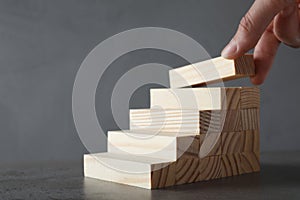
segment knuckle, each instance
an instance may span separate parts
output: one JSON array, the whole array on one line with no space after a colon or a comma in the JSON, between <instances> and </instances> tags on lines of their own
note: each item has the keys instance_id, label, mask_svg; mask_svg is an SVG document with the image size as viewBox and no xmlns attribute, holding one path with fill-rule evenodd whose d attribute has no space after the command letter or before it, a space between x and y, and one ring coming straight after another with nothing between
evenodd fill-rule
<instances>
[{"instance_id":1,"label":"knuckle","mask_svg":"<svg viewBox=\"0 0 300 200\"><path fill-rule=\"evenodd\" d=\"M239 24L239 27L240 31L244 32L245 33L249 33L254 31L255 23L254 25L253 19L249 11L241 20Z\"/></svg>"}]
</instances>

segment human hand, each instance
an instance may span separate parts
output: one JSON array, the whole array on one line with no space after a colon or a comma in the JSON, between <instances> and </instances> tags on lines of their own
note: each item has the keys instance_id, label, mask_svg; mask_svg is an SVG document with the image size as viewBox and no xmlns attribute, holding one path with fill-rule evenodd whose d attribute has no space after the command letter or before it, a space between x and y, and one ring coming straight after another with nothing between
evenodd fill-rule
<instances>
[{"instance_id":1,"label":"human hand","mask_svg":"<svg viewBox=\"0 0 300 200\"><path fill-rule=\"evenodd\" d=\"M240 22L238 29L234 37L224 49L222 52L222 56L226 58L233 59L243 55L245 53L254 47L254 58L256 75L250 78L253 84L262 84L264 81L273 63L278 47L281 42L289 46L296 48L300 47L300 0L256 0L250 9Z\"/></svg>"}]
</instances>

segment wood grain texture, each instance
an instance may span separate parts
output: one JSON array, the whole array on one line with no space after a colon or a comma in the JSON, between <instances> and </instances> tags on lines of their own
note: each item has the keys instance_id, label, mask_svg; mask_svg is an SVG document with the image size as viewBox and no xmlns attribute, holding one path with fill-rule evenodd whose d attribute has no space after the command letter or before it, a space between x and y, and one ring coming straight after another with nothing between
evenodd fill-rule
<instances>
[{"instance_id":1,"label":"wood grain texture","mask_svg":"<svg viewBox=\"0 0 300 200\"><path fill-rule=\"evenodd\" d=\"M178 185L183 184L196 182L200 180L200 167L199 169L200 160L197 158L193 158L182 156L176 163L176 173L175 177L176 183L174 184Z\"/></svg>"},{"instance_id":2,"label":"wood grain texture","mask_svg":"<svg viewBox=\"0 0 300 200\"><path fill-rule=\"evenodd\" d=\"M259 130L259 109L253 108L249 109L227 110L208 110L204 111L192 110L182 110L174 109L170 110L158 109L138 109L130 110L130 130L147 130L167 132L177 132L180 134L204 134L208 132L233 132L247 130Z\"/></svg>"},{"instance_id":3,"label":"wood grain texture","mask_svg":"<svg viewBox=\"0 0 300 200\"><path fill-rule=\"evenodd\" d=\"M260 126L259 109L244 109L240 111L241 113L241 124L242 130L259 130Z\"/></svg>"},{"instance_id":4,"label":"wood grain texture","mask_svg":"<svg viewBox=\"0 0 300 200\"><path fill-rule=\"evenodd\" d=\"M200 133L203 134L207 133L208 131L210 132L214 132L219 133L217 132L236 131L240 131L241 129L241 125L240 110L217 110L215 111L200 111Z\"/></svg>"},{"instance_id":5,"label":"wood grain texture","mask_svg":"<svg viewBox=\"0 0 300 200\"><path fill-rule=\"evenodd\" d=\"M226 109L231 110L243 109L252 108L259 108L260 97L259 92L259 88L255 87L217 87L213 88L193 88L171 89L151 89L150 92L151 101L150 99L151 108L162 109L178 109L185 110L183 109L206 110L222 110Z\"/></svg>"},{"instance_id":6,"label":"wood grain texture","mask_svg":"<svg viewBox=\"0 0 300 200\"><path fill-rule=\"evenodd\" d=\"M242 137L242 144L241 151L244 152L260 152L260 135L258 130L250 130L246 131L243 131L241 135Z\"/></svg>"},{"instance_id":7,"label":"wood grain texture","mask_svg":"<svg viewBox=\"0 0 300 200\"><path fill-rule=\"evenodd\" d=\"M246 87L240 91L240 106L242 109L253 108L259 108L260 106L260 89L257 87L252 87L251 89Z\"/></svg>"},{"instance_id":8,"label":"wood grain texture","mask_svg":"<svg viewBox=\"0 0 300 200\"><path fill-rule=\"evenodd\" d=\"M222 155L221 158L221 175L222 177L226 177L233 176L241 174L241 157L240 153L233 153L235 154L230 154Z\"/></svg>"},{"instance_id":9,"label":"wood grain texture","mask_svg":"<svg viewBox=\"0 0 300 200\"><path fill-rule=\"evenodd\" d=\"M253 55L244 55L233 60L222 58L224 57L219 57L204 61L185 66L174 69L169 71L170 84L171 88L176 88L197 85L225 80L231 80L247 76L255 75L255 68L253 59Z\"/></svg>"},{"instance_id":10,"label":"wood grain texture","mask_svg":"<svg viewBox=\"0 0 300 200\"><path fill-rule=\"evenodd\" d=\"M153 164L151 167L151 189L162 188L175 185L176 164L174 163L169 163L168 165L162 164Z\"/></svg>"},{"instance_id":11,"label":"wood grain texture","mask_svg":"<svg viewBox=\"0 0 300 200\"><path fill-rule=\"evenodd\" d=\"M200 151L199 156L200 158L204 158L210 156L221 155L221 150L222 146L221 139L221 134L219 133L209 133L207 134L200 134Z\"/></svg>"},{"instance_id":12,"label":"wood grain texture","mask_svg":"<svg viewBox=\"0 0 300 200\"><path fill-rule=\"evenodd\" d=\"M242 153L241 154L241 172L242 174L246 173L259 172L260 170L260 153L258 152L244 152Z\"/></svg>"},{"instance_id":13,"label":"wood grain texture","mask_svg":"<svg viewBox=\"0 0 300 200\"><path fill-rule=\"evenodd\" d=\"M211 156L201 159L200 160L200 181L206 180L210 180L218 178L221 178L221 156Z\"/></svg>"},{"instance_id":14,"label":"wood grain texture","mask_svg":"<svg viewBox=\"0 0 300 200\"><path fill-rule=\"evenodd\" d=\"M222 155L237 153L239 153L241 152L242 142L242 133L240 132L223 132L221 133L222 147Z\"/></svg>"}]
</instances>

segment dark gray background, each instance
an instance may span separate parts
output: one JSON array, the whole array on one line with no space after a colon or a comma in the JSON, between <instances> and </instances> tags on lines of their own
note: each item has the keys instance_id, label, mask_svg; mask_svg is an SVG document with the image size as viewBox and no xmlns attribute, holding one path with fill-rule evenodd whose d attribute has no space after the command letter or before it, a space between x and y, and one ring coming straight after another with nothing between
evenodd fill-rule
<instances>
[{"instance_id":1,"label":"dark gray background","mask_svg":"<svg viewBox=\"0 0 300 200\"><path fill-rule=\"evenodd\" d=\"M205 47L212 57L218 56L223 47L234 33L240 19L250 6L253 1L228 0L224 1L216 0L203 1L195 0L170 0L166 1L158 0L121 0L117 1L103 0L0 0L0 142L0 163L8 163L53 160L80 160L85 150L76 132L72 117L71 104L72 87L76 73L85 56L100 42L113 35L125 30L138 27L153 26L169 28L185 33L196 40ZM298 103L300 99L299 92L299 50L281 46L272 71L264 85L261 86L262 92L261 115L261 151L300 150L300 128L299 124L300 110ZM185 61L171 54L164 52L147 50L132 53L122 57L114 62L99 83L97 95L97 109L100 120L105 129L117 129L109 111L110 93L113 85L123 73L136 65L151 62L163 63L174 67L182 65ZM141 89L133 96L132 107L145 107L149 104L147 86ZM244 85L249 84L249 80L239 80L228 85Z\"/></svg>"}]
</instances>

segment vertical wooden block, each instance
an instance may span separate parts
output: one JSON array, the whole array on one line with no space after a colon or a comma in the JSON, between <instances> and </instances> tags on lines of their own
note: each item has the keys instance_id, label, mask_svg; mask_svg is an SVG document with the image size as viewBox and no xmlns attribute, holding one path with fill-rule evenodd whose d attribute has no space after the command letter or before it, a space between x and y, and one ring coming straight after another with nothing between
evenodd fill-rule
<instances>
[{"instance_id":1,"label":"vertical wooden block","mask_svg":"<svg viewBox=\"0 0 300 200\"><path fill-rule=\"evenodd\" d=\"M177 137L177 158L182 157L180 156L190 157L194 157L198 158L198 157L200 150L200 135L197 135L193 136L187 136Z\"/></svg>"},{"instance_id":2,"label":"vertical wooden block","mask_svg":"<svg viewBox=\"0 0 300 200\"><path fill-rule=\"evenodd\" d=\"M259 114L259 109L244 109L240 111L241 113L241 122L242 130L259 130L260 125Z\"/></svg>"},{"instance_id":3,"label":"vertical wooden block","mask_svg":"<svg viewBox=\"0 0 300 200\"><path fill-rule=\"evenodd\" d=\"M208 133L206 134L200 134L200 149L199 157L202 158L209 156L221 155L221 134L219 133Z\"/></svg>"},{"instance_id":4,"label":"vertical wooden block","mask_svg":"<svg viewBox=\"0 0 300 200\"><path fill-rule=\"evenodd\" d=\"M169 163L155 164L151 166L151 187L152 189L157 188L161 188L175 185L175 177L176 165L174 161L173 163Z\"/></svg>"},{"instance_id":5,"label":"vertical wooden block","mask_svg":"<svg viewBox=\"0 0 300 200\"><path fill-rule=\"evenodd\" d=\"M194 158L183 156L176 162L176 167L175 184L177 185L189 183L196 182L200 180L200 175L199 160L198 158Z\"/></svg>"},{"instance_id":6,"label":"vertical wooden block","mask_svg":"<svg viewBox=\"0 0 300 200\"><path fill-rule=\"evenodd\" d=\"M245 87L240 91L240 105L241 109L254 108L259 108L260 106L260 91L258 87L253 87L249 88Z\"/></svg>"},{"instance_id":7,"label":"vertical wooden block","mask_svg":"<svg viewBox=\"0 0 300 200\"><path fill-rule=\"evenodd\" d=\"M259 131L257 130L249 130L247 131L243 131L241 135L242 137L242 144L241 151L244 152L260 152L260 138Z\"/></svg>"},{"instance_id":8,"label":"vertical wooden block","mask_svg":"<svg viewBox=\"0 0 300 200\"><path fill-rule=\"evenodd\" d=\"M241 154L241 172L242 174L247 173L257 172L260 171L260 156L259 152L244 152L242 153Z\"/></svg>"},{"instance_id":9,"label":"vertical wooden block","mask_svg":"<svg viewBox=\"0 0 300 200\"><path fill-rule=\"evenodd\" d=\"M222 151L221 149L222 155L229 154L239 153L241 152L242 140L241 132L222 132L221 135Z\"/></svg>"},{"instance_id":10,"label":"vertical wooden block","mask_svg":"<svg viewBox=\"0 0 300 200\"><path fill-rule=\"evenodd\" d=\"M226 103L222 104L222 110L226 109L230 109L235 110L240 108L240 92L241 88L221 88L221 94L222 102L225 102L226 100ZM224 107L225 106L227 107Z\"/></svg>"},{"instance_id":11,"label":"vertical wooden block","mask_svg":"<svg viewBox=\"0 0 300 200\"><path fill-rule=\"evenodd\" d=\"M200 179L201 181L205 180L209 180L214 179L221 178L221 156L210 156L202 159L200 159Z\"/></svg>"},{"instance_id":12,"label":"vertical wooden block","mask_svg":"<svg viewBox=\"0 0 300 200\"><path fill-rule=\"evenodd\" d=\"M241 158L240 153L235 153L233 154L222 155L221 158L221 166L222 164L221 171L221 175L222 177L226 177L238 175L241 173Z\"/></svg>"}]
</instances>

